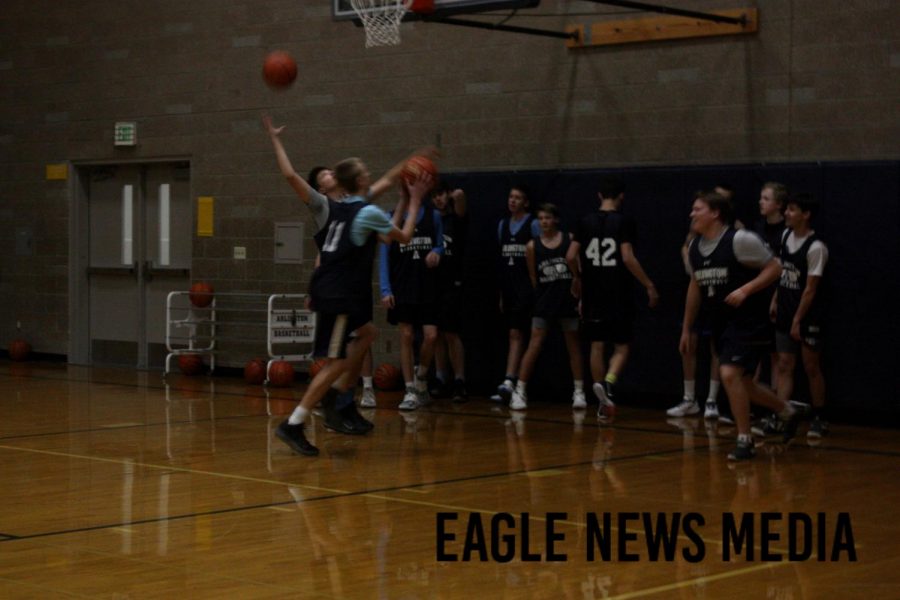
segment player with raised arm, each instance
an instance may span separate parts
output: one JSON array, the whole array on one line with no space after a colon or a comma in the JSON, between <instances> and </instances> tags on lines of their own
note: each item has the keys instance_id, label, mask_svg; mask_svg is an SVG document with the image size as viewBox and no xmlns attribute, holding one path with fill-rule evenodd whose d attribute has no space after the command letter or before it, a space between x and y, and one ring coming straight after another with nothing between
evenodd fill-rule
<instances>
[{"instance_id":1,"label":"player with raised arm","mask_svg":"<svg viewBox=\"0 0 900 600\"><path fill-rule=\"evenodd\" d=\"M312 409L321 399L326 404L333 402L339 391L355 385L363 356L375 338L371 284L377 233L388 240L410 241L415 225L415 214L432 183L429 175L423 174L411 186L408 205L402 200L392 221L383 210L366 202L394 186L400 176L404 163L400 163L372 185L366 165L356 157L343 160L334 169L335 178L346 196L341 203L325 198L296 173L279 137L284 127L274 127L266 115L264 123L274 148L279 169L300 199L310 206L319 229L315 235L321 254L321 264L314 274L310 287L313 306L317 312L315 354L332 359L313 379L300 402L288 419L277 426L276 435L294 451L306 455L317 455L319 451L305 437L303 427ZM402 214L408 215L401 229L399 225ZM348 347L352 331L356 334L354 343Z\"/></svg>"}]
</instances>

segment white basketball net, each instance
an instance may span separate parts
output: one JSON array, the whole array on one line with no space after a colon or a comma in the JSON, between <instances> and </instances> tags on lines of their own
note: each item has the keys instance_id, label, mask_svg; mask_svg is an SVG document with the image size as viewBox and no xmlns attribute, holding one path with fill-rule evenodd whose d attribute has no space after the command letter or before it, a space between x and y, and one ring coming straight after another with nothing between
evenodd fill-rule
<instances>
[{"instance_id":1,"label":"white basketball net","mask_svg":"<svg viewBox=\"0 0 900 600\"><path fill-rule=\"evenodd\" d=\"M396 45L400 44L400 24L404 15L412 4L412 0L351 0L351 5L363 23L366 35L366 47Z\"/></svg>"}]
</instances>

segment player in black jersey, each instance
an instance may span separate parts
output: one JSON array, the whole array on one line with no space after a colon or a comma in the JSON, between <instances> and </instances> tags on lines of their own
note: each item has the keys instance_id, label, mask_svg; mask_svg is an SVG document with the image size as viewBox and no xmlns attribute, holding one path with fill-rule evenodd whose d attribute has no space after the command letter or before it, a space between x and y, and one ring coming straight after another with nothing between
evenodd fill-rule
<instances>
[{"instance_id":1,"label":"player in black jersey","mask_svg":"<svg viewBox=\"0 0 900 600\"><path fill-rule=\"evenodd\" d=\"M618 178L608 177L601 180L598 196L600 203L599 210L589 214L578 225L567 256L568 263L573 273L573 294L581 299L581 315L583 332L591 342L590 363L594 392L600 403L598 414L601 418L614 416L615 408L613 400L615 386L626 363L633 334L634 307L632 278L636 279L646 288L649 307L656 307L659 296L653 283L644 271L634 254L633 247L636 237L636 228L633 220L619 211L624 198L624 186ZM606 343L615 345L607 370L604 353Z\"/></svg>"},{"instance_id":2,"label":"player in black jersey","mask_svg":"<svg viewBox=\"0 0 900 600\"><path fill-rule=\"evenodd\" d=\"M709 383L704 411L704 419L710 422L720 419L720 414L717 400L720 383L718 358L711 337L711 332L705 313L701 311L695 319L689 343L681 352L683 372L683 399L679 404L667 410L667 416L679 418L699 413L700 406L695 396L696 388L696 365L697 353L701 343L710 345ZM682 258L687 275L691 278L691 269L689 259L689 248L696 235L693 231L689 231L681 250ZM699 191L694 193L694 200L705 195L706 191ZM714 432L716 430L708 425L706 430Z\"/></svg>"},{"instance_id":3,"label":"player in black jersey","mask_svg":"<svg viewBox=\"0 0 900 600\"><path fill-rule=\"evenodd\" d=\"M500 305L508 331L509 344L505 376L491 400L506 402L510 401L518 374L526 334L531 324L533 301L533 292L529 277L525 254L526 246L529 241L540 235L540 228L529 211L529 192L522 184L511 187L508 197L507 204L510 215L501 220L498 225L498 237L500 245L499 279L501 296Z\"/></svg>"},{"instance_id":4,"label":"player in black jersey","mask_svg":"<svg viewBox=\"0 0 900 600\"><path fill-rule=\"evenodd\" d=\"M717 193L711 193L695 200L691 211L692 228L699 236L692 242L689 252L692 278L688 288L680 345L681 351L689 343L694 320L702 303L708 313L720 363L721 379L727 393L738 431L737 448L727 456L731 460L745 460L753 457L755 453L750 426L750 402L756 403L775 411L785 423L785 440L795 435L799 413L794 407L775 396L770 390L755 383L752 378L769 336L766 297L760 293L777 280L781 267L757 234L743 230L737 231L729 227L731 208L730 202Z\"/></svg>"},{"instance_id":5,"label":"player in black jersey","mask_svg":"<svg viewBox=\"0 0 900 600\"><path fill-rule=\"evenodd\" d=\"M441 218L438 212L430 206L419 206L414 217L416 222L412 239L405 243L397 242L381 245L379 263L382 303L388 311L388 322L400 328L400 356L401 368L406 384L406 391L399 406L399 410L414 410L430 402L427 387L427 374L431 366L437 334L436 304L437 300L437 282L436 271L443 253L443 239ZM415 331L419 326L422 330L422 341L420 346L418 372L414 372L415 353L414 349Z\"/></svg>"},{"instance_id":6,"label":"player in black jersey","mask_svg":"<svg viewBox=\"0 0 900 600\"><path fill-rule=\"evenodd\" d=\"M770 309L775 318L779 376L778 396L783 400L789 400L793 390L796 355L800 354L808 380L812 406L812 423L807 434L809 438L821 438L827 431L827 423L823 414L825 399L825 384L820 364L822 303L819 291L828 258L828 249L810 226L817 207L814 198L807 194L796 194L788 200L785 215L788 230L784 234L780 251L782 274Z\"/></svg>"},{"instance_id":7,"label":"player in black jersey","mask_svg":"<svg viewBox=\"0 0 900 600\"><path fill-rule=\"evenodd\" d=\"M460 189L449 190L442 182L432 192L432 201L442 220L444 252L438 270L438 297L437 316L439 333L435 348L436 386L432 393L437 397L442 397L450 393L454 402L464 402L467 398L465 382L465 352L460 336L462 325L464 260L468 221L467 216L467 200L465 192ZM453 384L449 387L448 362L453 374Z\"/></svg>"},{"instance_id":8,"label":"player in black jersey","mask_svg":"<svg viewBox=\"0 0 900 600\"><path fill-rule=\"evenodd\" d=\"M325 198L296 173L279 138L284 127L274 127L268 116L263 116L264 124L272 142L279 168L300 199L311 208L318 227L315 239L321 255L321 265L315 272L310 286L313 307L317 312L315 355L333 358L315 377L290 417L278 426L275 434L294 451L306 455L317 455L319 450L305 438L303 426L311 410L321 399L325 405L333 402L339 391L355 385L363 355L371 345L376 333L372 320L371 279L377 233L390 240L409 241L415 226L414 216L407 217L402 229L398 228L403 213L415 214L432 182L429 176L423 175L412 184L408 204L401 202L392 221L381 209L366 202L366 198L374 198L393 186L399 180L405 161L401 162L370 186L370 176L364 163L355 157L341 161L334 169L335 178L346 197L340 202ZM355 332L357 338L347 352L351 332Z\"/></svg>"},{"instance_id":9,"label":"player in black jersey","mask_svg":"<svg viewBox=\"0 0 900 600\"><path fill-rule=\"evenodd\" d=\"M531 281L535 291L535 298L530 341L522 360L517 384L510 403L511 410L523 410L527 408L527 383L531 375L550 325L555 323L562 329L569 356L574 385L572 405L575 410L587 407L583 389L583 368L578 331L577 301L572 294L572 274L566 260L567 253L571 243L570 235L559 230L559 210L554 204L546 203L539 207L537 217L541 230L540 236L528 242L526 249L526 255Z\"/></svg>"},{"instance_id":10,"label":"player in black jersey","mask_svg":"<svg viewBox=\"0 0 900 600\"><path fill-rule=\"evenodd\" d=\"M780 252L785 225L784 210L789 193L785 185L777 182L770 181L763 184L760 193L759 203L760 219L754 224L753 229L765 242L776 258L780 257ZM778 374L777 365L778 359L773 338L769 351L770 382L772 389L777 390L778 386ZM775 293L777 283L765 291L766 296L771 300ZM760 375L759 369L756 376L758 381Z\"/></svg>"}]
</instances>

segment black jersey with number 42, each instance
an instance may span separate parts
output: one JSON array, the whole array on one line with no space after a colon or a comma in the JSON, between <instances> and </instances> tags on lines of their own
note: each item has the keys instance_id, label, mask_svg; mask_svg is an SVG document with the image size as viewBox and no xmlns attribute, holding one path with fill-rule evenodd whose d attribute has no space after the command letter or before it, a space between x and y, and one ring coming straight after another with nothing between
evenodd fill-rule
<instances>
[{"instance_id":1,"label":"black jersey with number 42","mask_svg":"<svg viewBox=\"0 0 900 600\"><path fill-rule=\"evenodd\" d=\"M602 318L609 315L612 311L618 312L633 306L633 287L632 278L622 259L621 246L625 243L634 243L635 233L635 225L633 220L620 212L603 210L589 214L581 222L575 232L575 240L580 244L580 264L582 275L582 315L584 319Z\"/></svg>"}]
</instances>

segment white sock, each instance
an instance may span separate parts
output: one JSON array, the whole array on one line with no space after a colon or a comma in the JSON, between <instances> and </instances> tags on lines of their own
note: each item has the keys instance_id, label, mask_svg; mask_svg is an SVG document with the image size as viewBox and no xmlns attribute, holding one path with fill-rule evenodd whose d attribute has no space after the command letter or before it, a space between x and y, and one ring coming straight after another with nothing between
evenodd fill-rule
<instances>
[{"instance_id":1,"label":"white sock","mask_svg":"<svg viewBox=\"0 0 900 600\"><path fill-rule=\"evenodd\" d=\"M748 444L752 443L752 435L740 434L737 437L737 442L740 443L744 443Z\"/></svg>"},{"instance_id":2,"label":"white sock","mask_svg":"<svg viewBox=\"0 0 900 600\"><path fill-rule=\"evenodd\" d=\"M579 392L579 391L583 391L583 380L574 380L574 391Z\"/></svg>"},{"instance_id":3,"label":"white sock","mask_svg":"<svg viewBox=\"0 0 900 600\"><path fill-rule=\"evenodd\" d=\"M515 388L515 385L511 378L506 378L502 384L512 389Z\"/></svg>"},{"instance_id":4,"label":"white sock","mask_svg":"<svg viewBox=\"0 0 900 600\"><path fill-rule=\"evenodd\" d=\"M447 381L446 374L447 373L443 370L437 370L436 373L436 377L439 382L443 384Z\"/></svg>"},{"instance_id":5,"label":"white sock","mask_svg":"<svg viewBox=\"0 0 900 600\"><path fill-rule=\"evenodd\" d=\"M301 405L298 405L289 417L288 422L289 425L298 425L304 423L306 419L309 414L309 411Z\"/></svg>"},{"instance_id":6,"label":"white sock","mask_svg":"<svg viewBox=\"0 0 900 600\"><path fill-rule=\"evenodd\" d=\"M685 400L693 401L695 398L695 380L684 380L683 383L684 396L683 396Z\"/></svg>"},{"instance_id":7,"label":"white sock","mask_svg":"<svg viewBox=\"0 0 900 600\"><path fill-rule=\"evenodd\" d=\"M371 389L373 386L373 377L364 377L366 376L362 377L363 381L363 387L367 389Z\"/></svg>"},{"instance_id":8,"label":"white sock","mask_svg":"<svg viewBox=\"0 0 900 600\"><path fill-rule=\"evenodd\" d=\"M516 390L519 394L524 395L526 394L526 390L527 382L520 380L519 380L516 385Z\"/></svg>"},{"instance_id":9,"label":"white sock","mask_svg":"<svg viewBox=\"0 0 900 600\"><path fill-rule=\"evenodd\" d=\"M708 397L707 402L717 403L717 400L720 382L715 380L710 380Z\"/></svg>"}]
</instances>

